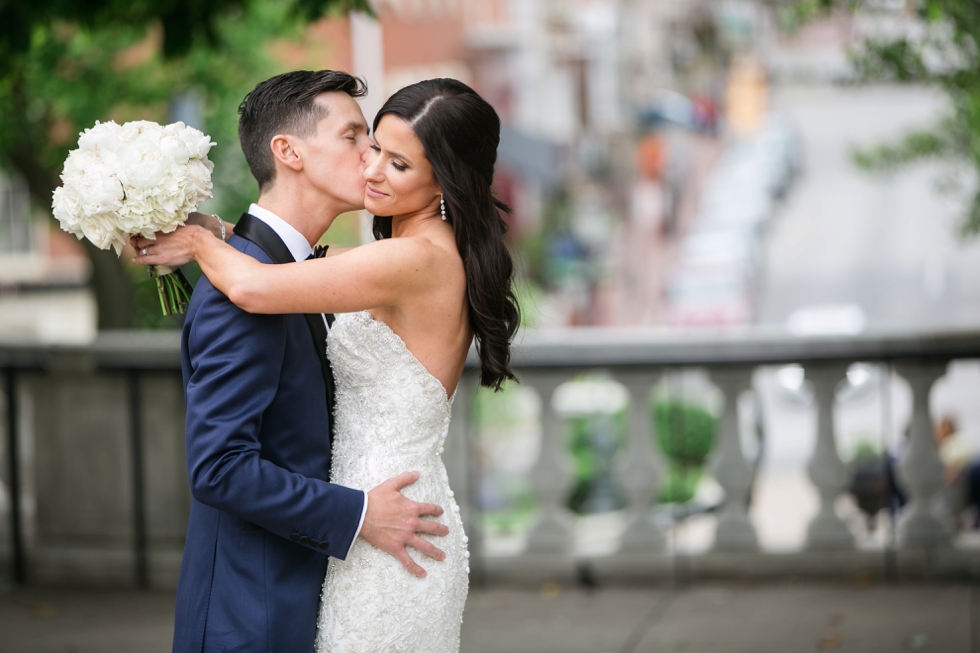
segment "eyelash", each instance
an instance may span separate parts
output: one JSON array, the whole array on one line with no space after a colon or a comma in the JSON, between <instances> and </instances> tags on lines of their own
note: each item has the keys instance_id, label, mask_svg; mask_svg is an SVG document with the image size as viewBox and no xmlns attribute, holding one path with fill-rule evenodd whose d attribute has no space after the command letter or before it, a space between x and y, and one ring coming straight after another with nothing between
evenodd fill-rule
<instances>
[{"instance_id":1,"label":"eyelash","mask_svg":"<svg viewBox=\"0 0 980 653\"><path fill-rule=\"evenodd\" d=\"M405 166L394 161L391 161L392 165L395 169L399 171L403 171L407 170L407 166ZM381 151L380 147L375 144L373 144L369 147L373 150L380 153Z\"/></svg>"}]
</instances>

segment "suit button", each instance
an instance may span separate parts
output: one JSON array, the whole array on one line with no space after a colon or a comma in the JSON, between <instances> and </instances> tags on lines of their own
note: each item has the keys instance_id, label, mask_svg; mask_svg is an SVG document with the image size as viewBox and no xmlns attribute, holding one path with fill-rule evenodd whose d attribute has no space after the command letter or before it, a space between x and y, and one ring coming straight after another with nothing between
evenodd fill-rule
<instances>
[{"instance_id":1,"label":"suit button","mask_svg":"<svg viewBox=\"0 0 980 653\"><path fill-rule=\"evenodd\" d=\"M320 542L319 545L319 549L325 551L329 548L329 543L327 542Z\"/></svg>"},{"instance_id":2,"label":"suit button","mask_svg":"<svg viewBox=\"0 0 980 653\"><path fill-rule=\"evenodd\" d=\"M307 536L303 536L299 538L299 543L303 545L308 545L310 541L308 537Z\"/></svg>"},{"instance_id":3,"label":"suit button","mask_svg":"<svg viewBox=\"0 0 980 653\"><path fill-rule=\"evenodd\" d=\"M319 543L319 541L311 538L309 541L308 545L314 548L318 547Z\"/></svg>"},{"instance_id":4,"label":"suit button","mask_svg":"<svg viewBox=\"0 0 980 653\"><path fill-rule=\"evenodd\" d=\"M299 534L294 532L290 535L290 539L295 542L299 541L301 539L300 538Z\"/></svg>"}]
</instances>

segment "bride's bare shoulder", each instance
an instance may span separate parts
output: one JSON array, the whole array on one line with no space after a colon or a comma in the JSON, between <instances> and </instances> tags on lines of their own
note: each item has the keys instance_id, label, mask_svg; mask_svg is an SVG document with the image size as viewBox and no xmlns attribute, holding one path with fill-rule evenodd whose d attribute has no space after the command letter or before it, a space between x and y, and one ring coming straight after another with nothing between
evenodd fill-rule
<instances>
[{"instance_id":1,"label":"bride's bare shoulder","mask_svg":"<svg viewBox=\"0 0 980 653\"><path fill-rule=\"evenodd\" d=\"M403 261L416 261L420 264L430 265L437 264L452 264L461 260L454 241L443 238L434 238L423 234L418 235L389 238L371 242L354 248L348 248L336 254L358 253L368 256L389 258L393 257Z\"/></svg>"}]
</instances>

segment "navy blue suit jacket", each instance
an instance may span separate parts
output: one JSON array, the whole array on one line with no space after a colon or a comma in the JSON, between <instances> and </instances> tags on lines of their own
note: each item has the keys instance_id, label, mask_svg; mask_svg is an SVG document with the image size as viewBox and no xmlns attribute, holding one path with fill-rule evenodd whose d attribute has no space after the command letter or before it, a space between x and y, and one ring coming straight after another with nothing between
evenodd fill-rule
<instances>
[{"instance_id":1,"label":"navy blue suit jacket","mask_svg":"<svg viewBox=\"0 0 980 653\"><path fill-rule=\"evenodd\" d=\"M320 592L329 556L345 558L358 528L364 501L364 492L328 483L330 459L329 418L324 371L305 315L255 315L239 310L203 276L193 292L182 335L182 365L187 406L186 449L192 504L177 594L174 653L225 652L312 653ZM253 242L233 235L229 244L264 263L273 263L273 257Z\"/></svg>"}]
</instances>

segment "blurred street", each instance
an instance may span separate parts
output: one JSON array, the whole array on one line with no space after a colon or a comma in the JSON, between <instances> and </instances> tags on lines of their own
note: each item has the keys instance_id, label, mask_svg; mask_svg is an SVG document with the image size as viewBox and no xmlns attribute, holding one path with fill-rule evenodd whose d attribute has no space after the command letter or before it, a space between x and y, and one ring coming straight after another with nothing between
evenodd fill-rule
<instances>
[{"instance_id":1,"label":"blurred street","mask_svg":"<svg viewBox=\"0 0 980 653\"><path fill-rule=\"evenodd\" d=\"M809 651L880 652L913 650L955 653L975 651L979 611L976 588L960 585L865 586L861 584L800 585L790 582L778 585L701 585L683 589L602 589L591 592L568 590L549 582L538 590L493 588L471 592L463 625L462 653L780 653ZM108 592L33 589L0 595L0 653L153 653L170 651L173 595L168 593Z\"/></svg>"},{"instance_id":2,"label":"blurred street","mask_svg":"<svg viewBox=\"0 0 980 653\"><path fill-rule=\"evenodd\" d=\"M774 103L799 129L803 143L804 161L802 173L776 217L765 244L765 276L759 304L759 323L782 325L795 310L817 305L855 304L864 312L868 328L939 328L975 324L980 317L980 258L980 241L957 239L957 222L963 211L963 196L936 193L936 184L949 177L950 170L939 165L925 165L887 177L860 173L850 159L851 150L876 144L912 128L921 128L937 118L943 107L942 98L921 88L888 86L852 87L813 85L774 87Z\"/></svg>"}]
</instances>

